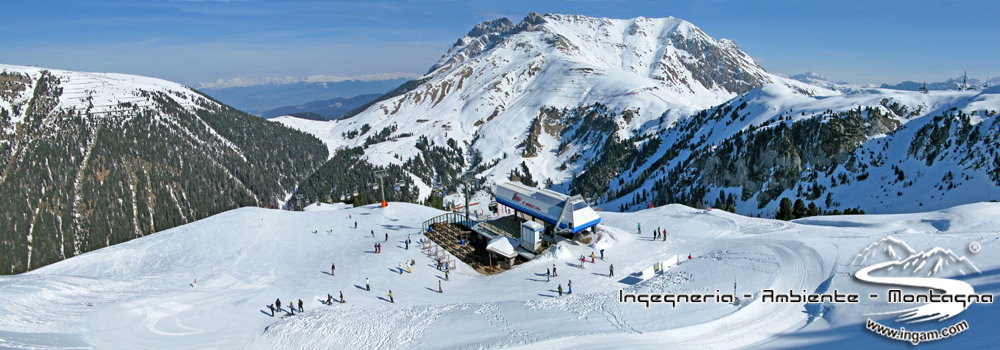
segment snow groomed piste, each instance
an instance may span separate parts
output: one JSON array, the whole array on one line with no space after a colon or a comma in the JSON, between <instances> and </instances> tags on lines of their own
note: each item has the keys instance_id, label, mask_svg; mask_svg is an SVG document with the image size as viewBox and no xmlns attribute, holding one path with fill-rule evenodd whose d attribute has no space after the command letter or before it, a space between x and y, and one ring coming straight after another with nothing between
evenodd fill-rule
<instances>
[{"instance_id":1,"label":"snow groomed piste","mask_svg":"<svg viewBox=\"0 0 1000 350\"><path fill-rule=\"evenodd\" d=\"M983 273L952 278L968 283L980 294L1000 291L998 241L1000 204L983 203L918 214L817 217L785 222L672 205L630 213L603 213L599 238L588 245L565 242L551 248L534 260L497 275L483 276L462 263L446 278L417 247L403 245L407 237L421 241L420 222L444 212L408 203L392 203L384 209L376 205L353 208L339 204L308 207L305 213L245 207L139 239L88 253L25 274L0 277L0 348L249 348L253 349L350 348L450 349L455 348L842 348L847 347L910 348L910 344L864 329L868 314L903 309L906 305L888 305L885 286L858 283L851 275L866 266L889 261L888 250L900 257L939 247L965 258ZM893 315L873 317L880 324L910 331L945 328L964 320L969 329L948 338L920 343L921 348L990 348L995 342L996 304L975 303L950 320L915 324L895 323ZM735 284L739 305L721 302L661 304L620 303L618 294L731 294ZM862 302L813 304L761 302L762 289L784 294L860 294ZM644 280L641 273L657 263L680 261ZM287 302L304 300L304 311L289 315ZM287 305L272 318L268 308L278 298ZM329 293L336 299L342 291L346 303L325 304ZM666 240L652 240L652 230L665 230ZM410 274L397 268L413 260ZM967 250L972 242L981 247L977 254ZM382 244L382 253L374 254L373 244ZM546 271L554 268L558 271L546 281ZM881 299L868 299L869 293L880 293ZM331 262L336 264L336 276L330 275Z\"/></svg>"}]
</instances>

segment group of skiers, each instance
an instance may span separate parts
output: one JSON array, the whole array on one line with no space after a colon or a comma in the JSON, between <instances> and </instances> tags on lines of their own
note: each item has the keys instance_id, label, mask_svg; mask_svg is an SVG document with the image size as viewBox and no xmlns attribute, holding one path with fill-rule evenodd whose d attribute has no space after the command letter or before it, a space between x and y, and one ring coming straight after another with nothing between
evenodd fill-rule
<instances>
[{"instance_id":1,"label":"group of skiers","mask_svg":"<svg viewBox=\"0 0 1000 350\"><path fill-rule=\"evenodd\" d=\"M572 282L570 279L567 284L568 288L568 293L566 294L572 294ZM561 284L560 284L557 289L560 297L562 296L563 292L563 288L562 288Z\"/></svg>"},{"instance_id":2,"label":"group of skiers","mask_svg":"<svg viewBox=\"0 0 1000 350\"><path fill-rule=\"evenodd\" d=\"M328 298L326 304L331 306L334 300L331 294L328 294ZM344 299L342 291L341 290L340 295L339 303L343 304L344 303Z\"/></svg>"},{"instance_id":3,"label":"group of skiers","mask_svg":"<svg viewBox=\"0 0 1000 350\"><path fill-rule=\"evenodd\" d=\"M411 266L415 265L415 261L416 260L412 259L408 261L406 261L402 263L406 265L406 272L408 273L412 273L411 268ZM398 268L399 273L402 274L403 270L402 269L402 264L398 264L397 268Z\"/></svg>"},{"instance_id":4,"label":"group of skiers","mask_svg":"<svg viewBox=\"0 0 1000 350\"><path fill-rule=\"evenodd\" d=\"M658 238L662 238L662 242L666 240L667 232L658 227L655 231L654 229L653 237L653 241L657 240Z\"/></svg>"},{"instance_id":5,"label":"group of skiers","mask_svg":"<svg viewBox=\"0 0 1000 350\"><path fill-rule=\"evenodd\" d=\"M289 301L288 312L291 315L295 315L296 311L300 313L304 312L304 302L300 299L298 299L298 307L296 308L293 302ZM270 316L273 317L275 316L275 311L284 311L279 297L274 304L267 305L270 311ZM341 304L345 303L344 296L342 290L339 293L339 301L334 299L332 295L330 294L327 295L326 305L332 305L335 301Z\"/></svg>"},{"instance_id":6,"label":"group of skiers","mask_svg":"<svg viewBox=\"0 0 1000 350\"><path fill-rule=\"evenodd\" d=\"M268 305L272 318L275 314L275 310L279 311L283 311L281 302L279 297L274 304ZM293 301L289 301L289 305L288 307L290 315L294 315L296 311ZM304 308L304 303L300 298L298 301L298 312L303 312Z\"/></svg>"},{"instance_id":7,"label":"group of skiers","mask_svg":"<svg viewBox=\"0 0 1000 350\"><path fill-rule=\"evenodd\" d=\"M552 277L557 277L557 269L555 264L554 263L551 269L551 274L550 271L547 267L546 273L547 281L545 282L549 282L550 281Z\"/></svg>"}]
</instances>

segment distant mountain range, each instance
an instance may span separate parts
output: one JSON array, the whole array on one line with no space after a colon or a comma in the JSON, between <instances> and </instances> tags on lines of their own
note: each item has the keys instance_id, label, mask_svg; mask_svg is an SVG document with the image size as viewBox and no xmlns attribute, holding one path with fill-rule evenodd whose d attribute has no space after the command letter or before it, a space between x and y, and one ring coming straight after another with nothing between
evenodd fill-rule
<instances>
[{"instance_id":1,"label":"distant mountain range","mask_svg":"<svg viewBox=\"0 0 1000 350\"><path fill-rule=\"evenodd\" d=\"M826 88L843 92L863 92L863 90L878 88L911 91L919 91L924 86L923 82L906 81L898 84L883 84L876 86L871 84L861 85L853 84L846 82L831 82L825 77L814 72L806 72L802 74L798 74L788 77L791 79ZM928 90L961 90L963 82L963 77L959 77L949 79L943 82L930 82L926 83ZM981 89L987 87L1000 85L1000 77L993 77L986 82L970 77L966 83L968 89Z\"/></svg>"},{"instance_id":2,"label":"distant mountain range","mask_svg":"<svg viewBox=\"0 0 1000 350\"><path fill-rule=\"evenodd\" d=\"M360 80L348 80L336 82L300 82L285 84L273 84L220 88L205 88L200 90L219 101L249 113L260 116L269 111L286 106L302 106L313 101L323 101L338 98L349 99L360 95L371 94L381 95L398 87L410 79L391 79L387 80L364 81Z\"/></svg>"},{"instance_id":3,"label":"distant mountain range","mask_svg":"<svg viewBox=\"0 0 1000 350\"><path fill-rule=\"evenodd\" d=\"M960 90L963 86L963 77L959 77L946 80L943 82L931 82L926 84L927 90ZM884 83L879 87L899 90L918 91L924 86L923 82L906 81L901 83L892 85ZM981 89L986 85L983 81L970 77L965 83L967 88L974 89ZM1000 85L1000 77L995 77L986 82L990 86L995 86Z\"/></svg>"},{"instance_id":4,"label":"distant mountain range","mask_svg":"<svg viewBox=\"0 0 1000 350\"><path fill-rule=\"evenodd\" d=\"M285 115L291 115L305 119L320 120L333 120L339 118L353 109L370 102L381 96L383 94L367 94L346 98L335 98L326 100L314 101L297 106L285 106L266 111L260 114L261 118L269 119Z\"/></svg>"}]
</instances>

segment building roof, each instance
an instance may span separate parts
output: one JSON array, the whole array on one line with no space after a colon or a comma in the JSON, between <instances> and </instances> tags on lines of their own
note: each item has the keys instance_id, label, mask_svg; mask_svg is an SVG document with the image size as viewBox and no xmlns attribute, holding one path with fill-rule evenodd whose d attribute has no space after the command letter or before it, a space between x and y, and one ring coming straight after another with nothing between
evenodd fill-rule
<instances>
[{"instance_id":1,"label":"building roof","mask_svg":"<svg viewBox=\"0 0 1000 350\"><path fill-rule=\"evenodd\" d=\"M543 228L543 225L540 224L534 221L524 221L526 222L522 223L522 226L526 226L530 228L531 229L535 230Z\"/></svg>"},{"instance_id":2,"label":"building roof","mask_svg":"<svg viewBox=\"0 0 1000 350\"><path fill-rule=\"evenodd\" d=\"M505 257L509 259L517 256L517 254L514 247L519 245L519 242L518 242L512 238L504 236L498 236L490 241L487 245L486 249L490 251Z\"/></svg>"}]
</instances>

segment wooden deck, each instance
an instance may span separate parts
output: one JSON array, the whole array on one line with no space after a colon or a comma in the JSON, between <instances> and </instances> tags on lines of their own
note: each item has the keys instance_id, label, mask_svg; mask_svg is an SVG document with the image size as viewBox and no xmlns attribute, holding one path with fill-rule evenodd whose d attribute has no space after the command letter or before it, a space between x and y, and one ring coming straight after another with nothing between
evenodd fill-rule
<instances>
[{"instance_id":1,"label":"wooden deck","mask_svg":"<svg viewBox=\"0 0 1000 350\"><path fill-rule=\"evenodd\" d=\"M472 237L476 234L459 226L445 222L441 222L432 224L433 230L425 233L427 237L454 256L472 267L477 271L486 275L496 274L505 270L498 267L496 261L494 261L494 266L490 267L488 254L485 250L485 244L477 250L474 245ZM461 241L462 237L466 239L466 244L462 246Z\"/></svg>"}]
</instances>

